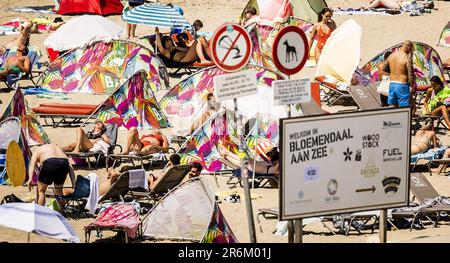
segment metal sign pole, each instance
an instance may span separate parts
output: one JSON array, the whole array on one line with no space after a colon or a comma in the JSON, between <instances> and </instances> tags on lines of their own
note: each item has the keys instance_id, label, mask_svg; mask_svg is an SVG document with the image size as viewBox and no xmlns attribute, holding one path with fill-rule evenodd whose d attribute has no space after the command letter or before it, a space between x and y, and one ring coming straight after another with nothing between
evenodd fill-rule
<instances>
[{"instance_id":1,"label":"metal sign pole","mask_svg":"<svg viewBox=\"0 0 450 263\"><path fill-rule=\"evenodd\" d=\"M288 104L288 118L291 118L291 104ZM287 75L288 80L290 80L290 75Z\"/></svg>"},{"instance_id":2,"label":"metal sign pole","mask_svg":"<svg viewBox=\"0 0 450 263\"><path fill-rule=\"evenodd\" d=\"M387 239L387 211L386 209L382 209L381 211L380 209L379 228L379 242L382 243L386 243Z\"/></svg>"},{"instance_id":3,"label":"metal sign pole","mask_svg":"<svg viewBox=\"0 0 450 263\"><path fill-rule=\"evenodd\" d=\"M298 219L294 221L295 223L295 243L303 243L303 238L302 223L302 219Z\"/></svg>"},{"instance_id":4,"label":"metal sign pole","mask_svg":"<svg viewBox=\"0 0 450 263\"><path fill-rule=\"evenodd\" d=\"M241 160L241 180L243 181L245 201L246 205L248 224L249 228L250 242L255 243L257 242L256 238L256 234L252 207L250 191L249 187L248 176L247 165L248 161L243 158ZM243 144L243 130L244 128L242 124L242 117L243 116L239 115L238 128L240 141L239 148L239 153L242 153L244 149ZM237 98L233 99L234 103L235 114L237 114Z\"/></svg>"},{"instance_id":5,"label":"metal sign pole","mask_svg":"<svg viewBox=\"0 0 450 263\"><path fill-rule=\"evenodd\" d=\"M292 220L288 220L288 243L294 243L294 221Z\"/></svg>"}]
</instances>

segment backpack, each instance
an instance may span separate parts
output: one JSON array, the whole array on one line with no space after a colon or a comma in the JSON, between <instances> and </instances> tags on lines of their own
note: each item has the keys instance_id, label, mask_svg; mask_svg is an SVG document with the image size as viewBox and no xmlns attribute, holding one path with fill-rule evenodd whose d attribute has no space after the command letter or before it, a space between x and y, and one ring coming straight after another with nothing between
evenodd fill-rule
<instances>
[{"instance_id":1,"label":"backpack","mask_svg":"<svg viewBox=\"0 0 450 263\"><path fill-rule=\"evenodd\" d=\"M4 196L3 200L1 201L0 205L6 203L21 203L25 202L13 194L11 194L9 195Z\"/></svg>"}]
</instances>

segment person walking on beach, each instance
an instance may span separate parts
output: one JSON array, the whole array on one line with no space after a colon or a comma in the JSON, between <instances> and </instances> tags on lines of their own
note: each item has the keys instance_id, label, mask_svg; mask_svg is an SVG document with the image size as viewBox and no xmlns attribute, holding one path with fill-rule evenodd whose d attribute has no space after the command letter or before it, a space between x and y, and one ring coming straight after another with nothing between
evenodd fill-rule
<instances>
[{"instance_id":1,"label":"person walking on beach","mask_svg":"<svg viewBox=\"0 0 450 263\"><path fill-rule=\"evenodd\" d=\"M328 8L324 8L318 15L318 22L313 26L311 35L309 41L309 50L311 49L314 39L317 35L317 43L315 48L315 52L314 56L315 56L316 63L318 62L324 46L326 42L331 35L331 33L337 28L336 24L332 18L332 10Z\"/></svg>"},{"instance_id":2,"label":"person walking on beach","mask_svg":"<svg viewBox=\"0 0 450 263\"><path fill-rule=\"evenodd\" d=\"M389 65L390 73L390 80L388 102L389 105L393 105L397 107L413 106L414 108L414 103L412 103L411 98L415 91L415 77L413 69L413 63L412 59L413 51L413 43L408 40L403 43L401 48L388 57L387 61L387 65Z\"/></svg>"},{"instance_id":3,"label":"person walking on beach","mask_svg":"<svg viewBox=\"0 0 450 263\"><path fill-rule=\"evenodd\" d=\"M33 186L32 181L33 173L37 165L39 165L39 174L37 186L38 190L37 203L40 205L45 205L45 194L47 187L53 183L56 194L60 196L63 195L63 188L62 188L68 174L69 173L73 184L73 179L75 176L72 166L70 164L67 156L60 147L54 144L46 144L48 145L43 145L36 149L32 155L28 171L29 179L27 184L30 191Z\"/></svg>"}]
</instances>

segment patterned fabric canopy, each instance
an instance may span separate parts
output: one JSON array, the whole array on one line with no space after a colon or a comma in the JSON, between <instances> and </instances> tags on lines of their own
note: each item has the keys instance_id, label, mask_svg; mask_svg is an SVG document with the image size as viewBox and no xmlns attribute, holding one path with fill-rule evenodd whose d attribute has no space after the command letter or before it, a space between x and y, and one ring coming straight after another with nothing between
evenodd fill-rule
<instances>
[{"instance_id":1,"label":"patterned fabric canopy","mask_svg":"<svg viewBox=\"0 0 450 263\"><path fill-rule=\"evenodd\" d=\"M123 13L122 15L122 19L127 22L131 24L143 24L151 26L160 27L166 27L173 28L171 27L183 28L181 27L187 28L191 26L187 20L177 11L172 7L165 5L158 4L152 3L146 3L148 4L141 5Z\"/></svg>"},{"instance_id":2,"label":"patterned fabric canopy","mask_svg":"<svg viewBox=\"0 0 450 263\"><path fill-rule=\"evenodd\" d=\"M440 36L439 43L439 45L447 47L450 47L450 20L444 28Z\"/></svg>"}]
</instances>

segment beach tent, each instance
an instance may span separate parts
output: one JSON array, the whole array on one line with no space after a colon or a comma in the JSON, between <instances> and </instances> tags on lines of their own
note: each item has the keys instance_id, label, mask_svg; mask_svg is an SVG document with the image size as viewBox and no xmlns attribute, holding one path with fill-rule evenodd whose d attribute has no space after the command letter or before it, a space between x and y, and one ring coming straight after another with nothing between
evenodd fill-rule
<instances>
[{"instance_id":1,"label":"beach tent","mask_svg":"<svg viewBox=\"0 0 450 263\"><path fill-rule=\"evenodd\" d=\"M253 51L250 62L252 64L269 69L275 72L279 72L273 62L272 53L272 47L274 43L274 39L281 29L287 26L295 26L301 29L305 32L307 36L311 34L313 24L304 20L298 19L290 16L290 19L284 23L279 27L275 28L269 25L264 24L256 23L246 28L250 36L252 41ZM310 59L314 54L314 48L312 48L310 54Z\"/></svg>"},{"instance_id":2,"label":"beach tent","mask_svg":"<svg viewBox=\"0 0 450 263\"><path fill-rule=\"evenodd\" d=\"M313 23L317 22L318 13L324 8L327 7L325 0L250 0L246 6L246 7L254 7L258 12L259 18L262 20L276 21L283 20L291 16ZM245 9L240 16L243 18Z\"/></svg>"},{"instance_id":3,"label":"beach tent","mask_svg":"<svg viewBox=\"0 0 450 263\"><path fill-rule=\"evenodd\" d=\"M106 123L116 124L118 127L122 127L129 129L133 127L147 130L152 129L167 128L170 126L166 116L164 114L160 108L152 89L147 79L147 74L145 71L141 70L134 75L123 84L116 89L101 105L97 112L96 118L101 120Z\"/></svg>"},{"instance_id":4,"label":"beach tent","mask_svg":"<svg viewBox=\"0 0 450 263\"><path fill-rule=\"evenodd\" d=\"M316 76L325 76L330 75L340 81L350 85L354 73L358 66L360 60L361 44L362 29L354 20L350 19L340 25L337 29L332 32L323 49L317 67Z\"/></svg>"},{"instance_id":5,"label":"beach tent","mask_svg":"<svg viewBox=\"0 0 450 263\"><path fill-rule=\"evenodd\" d=\"M201 177L191 179L173 189L163 199L159 201L145 217L142 222L143 236L147 238L159 240L169 240L186 241L206 243L237 243L238 241L234 235L215 200L215 192L211 182L207 178Z\"/></svg>"},{"instance_id":6,"label":"beach tent","mask_svg":"<svg viewBox=\"0 0 450 263\"><path fill-rule=\"evenodd\" d=\"M430 80L432 76L439 76L442 80L444 77L442 61L438 53L430 46L426 44L419 42L413 42L414 48L413 59L414 67L414 71L416 78L416 82L417 88L421 90L429 88L431 84ZM365 75L368 78L373 82L381 81L378 75L378 70L377 65L383 61L384 61L384 54L389 51L394 52L399 49L403 45L401 43L385 50L376 56L362 67L361 70Z\"/></svg>"},{"instance_id":7,"label":"beach tent","mask_svg":"<svg viewBox=\"0 0 450 263\"><path fill-rule=\"evenodd\" d=\"M450 47L450 20L444 28L440 36L438 44L445 47Z\"/></svg>"},{"instance_id":8,"label":"beach tent","mask_svg":"<svg viewBox=\"0 0 450 263\"><path fill-rule=\"evenodd\" d=\"M141 69L146 71L149 82L153 91L158 91L169 86L167 69L157 56L153 52L141 45L126 41L118 40L114 40L108 43L102 42L97 42L83 48L78 48L66 53L53 61L42 75L37 85L48 90L63 92L85 92L97 94L110 94L120 85Z\"/></svg>"},{"instance_id":9,"label":"beach tent","mask_svg":"<svg viewBox=\"0 0 450 263\"><path fill-rule=\"evenodd\" d=\"M225 72L216 67L212 67L199 71L177 84L164 95L159 102L163 110L173 126L180 134L187 135L191 124L201 116L207 109L207 95L214 92L214 77L225 74ZM261 115L274 116L278 118L287 116L287 108L284 106L274 106L273 97L273 90L271 86L273 81L283 79L283 77L267 69L249 64L242 70L252 70L256 71L258 86L258 94L237 99L238 106L238 110L243 113L245 117L253 117L257 114ZM224 102L221 105L227 108L233 110L234 106L232 101Z\"/></svg>"},{"instance_id":10,"label":"beach tent","mask_svg":"<svg viewBox=\"0 0 450 263\"><path fill-rule=\"evenodd\" d=\"M59 0L59 7L55 4L55 10L57 7L57 13L61 15L89 14L95 14L103 16L121 14L124 7L120 0Z\"/></svg>"},{"instance_id":11,"label":"beach tent","mask_svg":"<svg viewBox=\"0 0 450 263\"><path fill-rule=\"evenodd\" d=\"M75 17L71 19L46 38L43 44L47 47L57 51L65 51L76 48L85 46L98 41L108 42L115 39L119 39L123 32L123 28L110 20L98 15L82 15L84 16Z\"/></svg>"},{"instance_id":12,"label":"beach tent","mask_svg":"<svg viewBox=\"0 0 450 263\"><path fill-rule=\"evenodd\" d=\"M59 213L49 208L33 203L8 203L0 206L0 225L10 228L21 230L30 233L34 233L43 236L68 241L66 242L76 243L81 242L75 231L67 220Z\"/></svg>"},{"instance_id":13,"label":"beach tent","mask_svg":"<svg viewBox=\"0 0 450 263\"><path fill-rule=\"evenodd\" d=\"M0 122L10 117L17 117L20 119L22 130L27 142L30 146L37 145L45 144L50 142L49 138L43 129L39 121L34 118L33 115L29 114L31 112L28 107L27 103L21 90L17 89L14 94L4 112L0 117Z\"/></svg>"}]
</instances>

